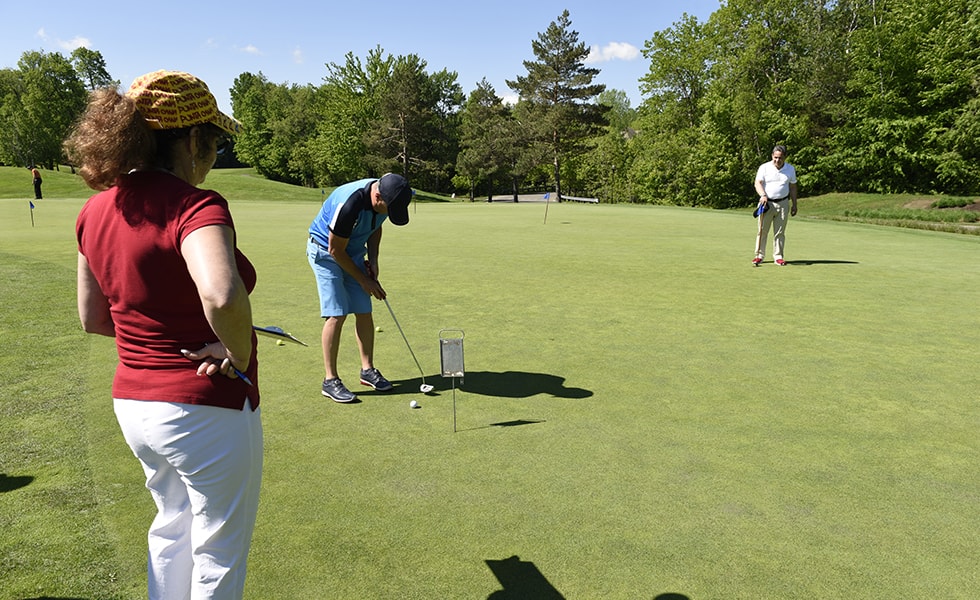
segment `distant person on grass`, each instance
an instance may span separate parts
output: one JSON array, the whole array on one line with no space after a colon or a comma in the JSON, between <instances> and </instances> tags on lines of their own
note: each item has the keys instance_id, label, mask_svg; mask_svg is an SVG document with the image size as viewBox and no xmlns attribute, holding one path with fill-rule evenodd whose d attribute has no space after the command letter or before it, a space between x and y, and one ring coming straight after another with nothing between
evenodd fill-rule
<instances>
[{"instance_id":1,"label":"distant person on grass","mask_svg":"<svg viewBox=\"0 0 980 600\"><path fill-rule=\"evenodd\" d=\"M82 207L76 225L78 248L78 310L85 331L115 338L119 358L112 387L114 410L126 441L142 465L157 511L148 533L148 597L152 600L180 598L239 599L243 596L247 557L257 512L263 457L256 349L248 295L257 282L255 268L237 248L235 227L226 200L215 192L198 188L240 123L220 112L205 83L188 73L161 70L139 77L124 96L109 88L94 92L84 115L65 147L88 185L99 192Z\"/></svg>"},{"instance_id":2,"label":"distant person on grass","mask_svg":"<svg viewBox=\"0 0 980 600\"><path fill-rule=\"evenodd\" d=\"M321 389L323 395L339 403L353 402L358 398L344 384L339 376L337 364L340 337L347 315L354 314L357 340L361 359L360 382L379 391L390 391L393 386L374 365L374 327L371 298L386 299L386 292L378 281L379 255L383 223L387 219L399 227L409 222L408 205L413 193L408 182L402 175L387 173L379 179L364 179L341 185L328 196L309 228L307 253L318 287L321 316L325 319L321 338L324 356L325 376Z\"/></svg>"},{"instance_id":3,"label":"distant person on grass","mask_svg":"<svg viewBox=\"0 0 980 600\"><path fill-rule=\"evenodd\" d=\"M32 174L34 191L35 195L35 199L42 199L42 193L41 189L42 183L42 178L40 173L36 166L32 166L30 170L31 170Z\"/></svg>"},{"instance_id":4,"label":"distant person on grass","mask_svg":"<svg viewBox=\"0 0 980 600\"><path fill-rule=\"evenodd\" d=\"M788 217L797 215L797 178L795 168L785 161L787 151L785 146L779 144L773 148L771 161L764 163L758 168L754 184L759 197L759 208L761 213L758 217L758 228L753 265L759 266L765 258L765 250L769 229L773 228L773 253L775 264L785 267L784 252L785 233Z\"/></svg>"}]
</instances>

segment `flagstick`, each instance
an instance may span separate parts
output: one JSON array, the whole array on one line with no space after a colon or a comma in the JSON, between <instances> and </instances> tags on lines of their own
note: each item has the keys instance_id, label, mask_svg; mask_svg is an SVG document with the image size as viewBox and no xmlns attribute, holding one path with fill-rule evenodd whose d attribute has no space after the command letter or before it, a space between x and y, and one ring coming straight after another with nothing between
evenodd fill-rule
<instances>
[{"instance_id":1,"label":"flagstick","mask_svg":"<svg viewBox=\"0 0 980 600\"><path fill-rule=\"evenodd\" d=\"M33 229L35 226L34 216L33 212L35 207L34 206L32 201L29 201L30 207L31 220Z\"/></svg>"},{"instance_id":2,"label":"flagstick","mask_svg":"<svg viewBox=\"0 0 980 600\"><path fill-rule=\"evenodd\" d=\"M548 210L548 208L550 204L550 193L549 193L545 195L546 205L546 209L544 215L544 220L543 224L546 224L547 220Z\"/></svg>"}]
</instances>

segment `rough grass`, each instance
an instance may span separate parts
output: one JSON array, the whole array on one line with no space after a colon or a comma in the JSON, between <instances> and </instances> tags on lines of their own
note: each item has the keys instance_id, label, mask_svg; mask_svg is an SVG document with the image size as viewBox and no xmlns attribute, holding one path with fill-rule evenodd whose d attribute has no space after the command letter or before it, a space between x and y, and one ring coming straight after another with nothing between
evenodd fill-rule
<instances>
[{"instance_id":1,"label":"rough grass","mask_svg":"<svg viewBox=\"0 0 980 600\"><path fill-rule=\"evenodd\" d=\"M957 197L928 197L902 194L890 195L850 194L828 194L818 197L805 199L800 217L832 220L975 235L980 234L980 228L976 224L980 219L980 211L974 209L980 205L980 199Z\"/></svg>"},{"instance_id":2,"label":"rough grass","mask_svg":"<svg viewBox=\"0 0 980 600\"><path fill-rule=\"evenodd\" d=\"M252 298L256 324L283 326L312 346L260 344L267 469L246 594L250 598L652 598L665 593L690 598L970 598L980 586L975 532L980 529L975 352L980 342L975 309L980 283L974 275L979 238L797 217L789 226L786 267L750 267L754 220L746 213L661 207L553 205L544 226L542 204L418 203L407 228L386 227L380 269L390 301L436 393L420 396L418 371L384 305L377 308L379 367L400 386L392 394L363 393L360 405L326 403L317 390L322 373L315 292L304 254L305 232L319 198L238 201L215 175L208 182L230 197L242 247L261 276ZM0 200L0 329L8 343L0 361L0 472L8 476L0 498L0 598L138 598L144 595L145 532L153 511L138 465L121 439L108 404L114 351L110 340L83 336L74 317L72 224L82 198L44 201L33 229L21 201ZM439 375L438 337L443 327L465 330L466 378L454 383ZM349 330L341 348L341 373L356 386L356 348ZM801 212L816 213L804 198Z\"/></svg>"}]
</instances>

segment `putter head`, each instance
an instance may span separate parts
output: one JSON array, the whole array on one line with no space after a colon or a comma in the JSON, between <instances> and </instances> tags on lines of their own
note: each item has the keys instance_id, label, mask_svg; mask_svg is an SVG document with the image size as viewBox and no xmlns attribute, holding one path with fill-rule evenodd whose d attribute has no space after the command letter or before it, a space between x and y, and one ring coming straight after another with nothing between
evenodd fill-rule
<instances>
[{"instance_id":1,"label":"putter head","mask_svg":"<svg viewBox=\"0 0 980 600\"><path fill-rule=\"evenodd\" d=\"M429 393L433 391L434 387L433 385L423 383L423 384L420 385L420 392L425 394Z\"/></svg>"}]
</instances>

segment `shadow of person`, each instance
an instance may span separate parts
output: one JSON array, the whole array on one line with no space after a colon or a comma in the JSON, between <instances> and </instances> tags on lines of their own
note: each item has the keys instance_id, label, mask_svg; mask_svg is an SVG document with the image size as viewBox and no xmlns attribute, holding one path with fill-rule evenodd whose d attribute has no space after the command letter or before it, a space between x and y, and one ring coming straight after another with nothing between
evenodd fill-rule
<instances>
[{"instance_id":1,"label":"shadow of person","mask_svg":"<svg viewBox=\"0 0 980 600\"><path fill-rule=\"evenodd\" d=\"M488 600L514 600L525 599L546 600L564 600L564 596L547 580L533 562L521 561L517 555L501 560L485 560L487 565L498 580L503 589L493 592L488 596Z\"/></svg>"},{"instance_id":2,"label":"shadow of person","mask_svg":"<svg viewBox=\"0 0 980 600\"><path fill-rule=\"evenodd\" d=\"M30 476L9 476L3 473L0 473L0 493L12 491L29 485L34 481L34 477Z\"/></svg>"},{"instance_id":3,"label":"shadow of person","mask_svg":"<svg viewBox=\"0 0 980 600\"><path fill-rule=\"evenodd\" d=\"M584 389L565 386L565 378L551 374L514 371L498 372L477 371L465 373L462 383L456 386L469 393L490 396L513 398L525 398L540 394L547 394L558 398L581 399L592 397L594 392Z\"/></svg>"},{"instance_id":4,"label":"shadow of person","mask_svg":"<svg viewBox=\"0 0 980 600\"><path fill-rule=\"evenodd\" d=\"M436 395L454 388L473 394L511 398L526 398L539 394L547 394L558 398L583 399L593 396L593 391L584 389L565 386L565 378L549 374L512 371L501 372L467 371L463 378L444 378L439 374L425 377L425 382L434 388L430 395ZM393 389L387 392L376 392L367 389L367 395L403 395L420 393L421 377L411 379L395 381ZM359 391L359 396L365 392Z\"/></svg>"}]
</instances>

